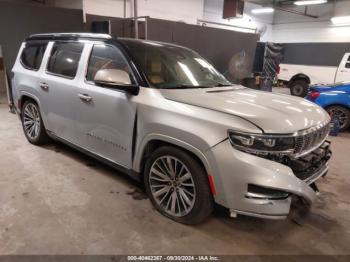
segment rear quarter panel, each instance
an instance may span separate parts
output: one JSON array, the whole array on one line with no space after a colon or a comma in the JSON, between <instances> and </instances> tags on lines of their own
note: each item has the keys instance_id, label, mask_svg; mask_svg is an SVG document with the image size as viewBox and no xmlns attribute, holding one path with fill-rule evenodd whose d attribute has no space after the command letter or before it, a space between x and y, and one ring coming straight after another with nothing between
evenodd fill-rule
<instances>
[{"instance_id":1,"label":"rear quarter panel","mask_svg":"<svg viewBox=\"0 0 350 262\"><path fill-rule=\"evenodd\" d=\"M350 86L338 86L340 87L328 88L330 89L320 88L315 88L316 90L320 92L320 96L317 98L315 102L319 105L325 108L332 105L341 105L350 108Z\"/></svg>"}]
</instances>

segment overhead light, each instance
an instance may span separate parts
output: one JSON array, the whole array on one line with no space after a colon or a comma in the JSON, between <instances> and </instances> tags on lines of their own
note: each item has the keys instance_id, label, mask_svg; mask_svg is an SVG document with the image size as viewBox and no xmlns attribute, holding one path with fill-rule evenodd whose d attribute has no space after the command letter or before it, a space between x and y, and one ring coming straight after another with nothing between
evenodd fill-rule
<instances>
[{"instance_id":1,"label":"overhead light","mask_svg":"<svg viewBox=\"0 0 350 262\"><path fill-rule=\"evenodd\" d=\"M331 18L332 23L336 25L339 25L350 24L350 16L339 16Z\"/></svg>"},{"instance_id":2,"label":"overhead light","mask_svg":"<svg viewBox=\"0 0 350 262\"><path fill-rule=\"evenodd\" d=\"M323 4L327 3L327 0L304 0L302 1L295 1L294 4L299 6L306 5L310 5Z\"/></svg>"},{"instance_id":3,"label":"overhead light","mask_svg":"<svg viewBox=\"0 0 350 262\"><path fill-rule=\"evenodd\" d=\"M254 14L257 14L270 13L274 12L274 9L270 7L268 7L264 8L252 9L252 11L250 11Z\"/></svg>"}]
</instances>

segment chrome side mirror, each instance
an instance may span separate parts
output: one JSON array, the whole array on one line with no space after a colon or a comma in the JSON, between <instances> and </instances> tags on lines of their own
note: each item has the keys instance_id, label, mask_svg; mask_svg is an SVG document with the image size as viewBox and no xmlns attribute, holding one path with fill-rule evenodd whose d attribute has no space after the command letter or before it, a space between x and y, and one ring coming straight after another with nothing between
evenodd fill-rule
<instances>
[{"instance_id":1,"label":"chrome side mirror","mask_svg":"<svg viewBox=\"0 0 350 262\"><path fill-rule=\"evenodd\" d=\"M96 74L94 78L95 85L96 84L105 87L113 88L122 90L128 93L130 93L134 95L137 95L139 91L139 87L136 85L132 84L132 82L130 78L128 73L122 70L114 69L100 69Z\"/></svg>"}]
</instances>

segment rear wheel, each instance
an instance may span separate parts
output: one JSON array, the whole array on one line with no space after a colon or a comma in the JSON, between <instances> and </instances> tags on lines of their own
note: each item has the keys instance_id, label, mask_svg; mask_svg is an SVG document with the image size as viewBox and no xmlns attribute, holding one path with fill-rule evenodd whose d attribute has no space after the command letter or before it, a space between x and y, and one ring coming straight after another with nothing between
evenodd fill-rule
<instances>
[{"instance_id":1,"label":"rear wheel","mask_svg":"<svg viewBox=\"0 0 350 262\"><path fill-rule=\"evenodd\" d=\"M146 162L144 179L147 193L152 203L160 213L178 222L186 224L196 224L201 222L207 218L211 213L213 209L213 201L208 182L208 178L204 168L200 165L196 159L186 152L176 148L168 146L164 146L156 150Z\"/></svg>"},{"instance_id":2,"label":"rear wheel","mask_svg":"<svg viewBox=\"0 0 350 262\"><path fill-rule=\"evenodd\" d=\"M327 112L332 116L336 116L338 118L340 127L340 131L344 131L349 128L350 124L350 111L349 109L342 106L334 105L336 106L331 106L326 108Z\"/></svg>"},{"instance_id":3,"label":"rear wheel","mask_svg":"<svg viewBox=\"0 0 350 262\"><path fill-rule=\"evenodd\" d=\"M304 97L307 95L308 91L309 85L306 80L298 79L299 80L295 80L291 82L290 82L288 86L290 87L291 94L295 96Z\"/></svg>"},{"instance_id":4,"label":"rear wheel","mask_svg":"<svg viewBox=\"0 0 350 262\"><path fill-rule=\"evenodd\" d=\"M26 137L29 142L36 145L40 145L45 143L48 141L48 137L41 117L39 108L37 104L33 101L31 100L27 100L24 104L22 108L21 117L23 130Z\"/></svg>"}]
</instances>

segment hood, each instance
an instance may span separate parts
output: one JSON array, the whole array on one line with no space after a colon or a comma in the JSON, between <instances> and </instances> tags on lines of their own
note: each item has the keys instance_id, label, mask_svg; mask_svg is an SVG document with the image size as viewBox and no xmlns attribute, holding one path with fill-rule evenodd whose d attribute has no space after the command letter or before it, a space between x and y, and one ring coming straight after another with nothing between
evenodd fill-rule
<instances>
[{"instance_id":1,"label":"hood","mask_svg":"<svg viewBox=\"0 0 350 262\"><path fill-rule=\"evenodd\" d=\"M217 111L237 116L245 119L253 123L265 131L265 133L292 133L329 121L329 116L321 107L302 98L295 97L288 95L259 91L239 86L232 86L230 87L202 88L190 89L162 89L160 93L167 99Z\"/></svg>"}]
</instances>

